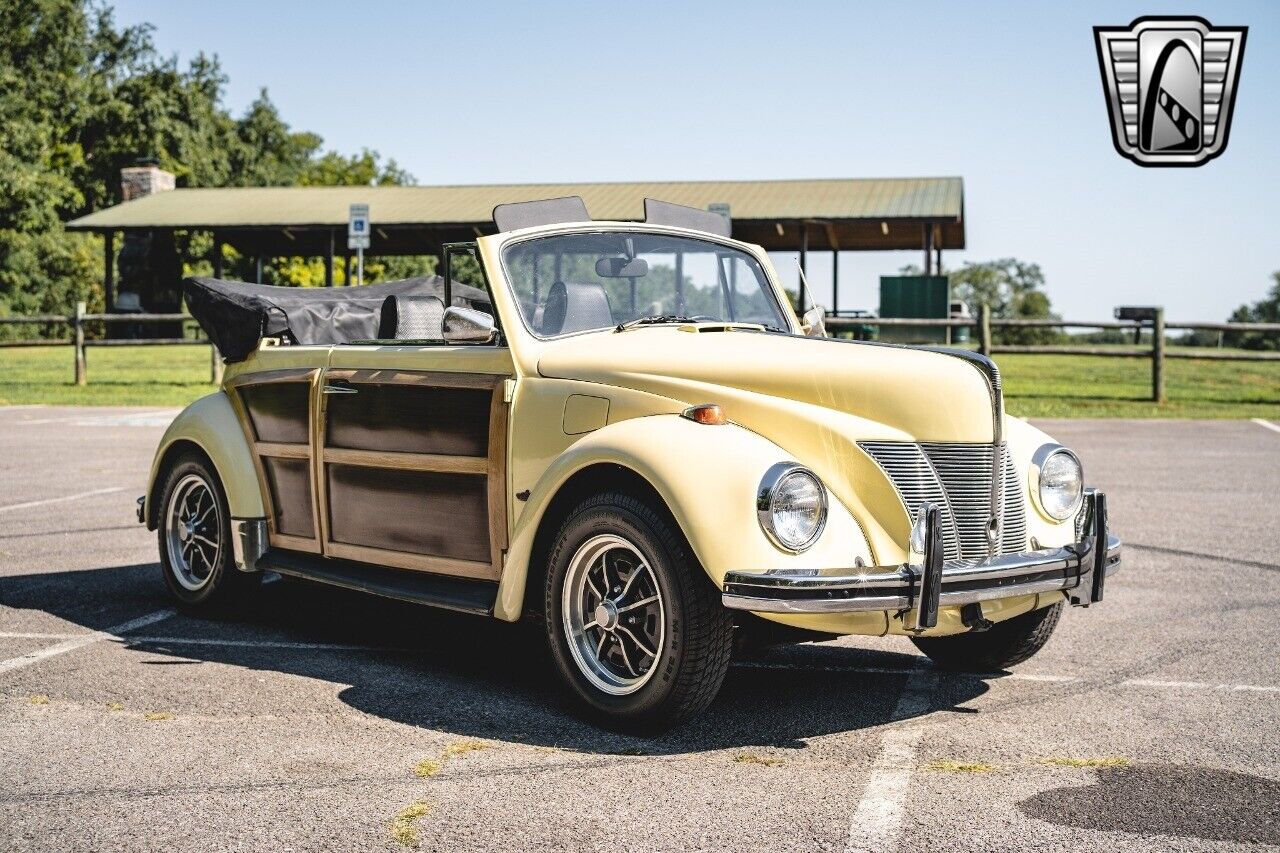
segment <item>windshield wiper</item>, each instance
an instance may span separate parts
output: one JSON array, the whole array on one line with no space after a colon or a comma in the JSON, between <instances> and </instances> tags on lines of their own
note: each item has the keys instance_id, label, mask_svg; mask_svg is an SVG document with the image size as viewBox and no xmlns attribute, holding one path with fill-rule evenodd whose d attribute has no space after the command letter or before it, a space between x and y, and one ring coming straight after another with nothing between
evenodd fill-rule
<instances>
[{"instance_id":1,"label":"windshield wiper","mask_svg":"<svg viewBox=\"0 0 1280 853\"><path fill-rule=\"evenodd\" d=\"M644 325L671 323L694 322L693 318L681 315L671 314L663 314L640 317L617 325L614 332L620 332L632 328Z\"/></svg>"}]
</instances>

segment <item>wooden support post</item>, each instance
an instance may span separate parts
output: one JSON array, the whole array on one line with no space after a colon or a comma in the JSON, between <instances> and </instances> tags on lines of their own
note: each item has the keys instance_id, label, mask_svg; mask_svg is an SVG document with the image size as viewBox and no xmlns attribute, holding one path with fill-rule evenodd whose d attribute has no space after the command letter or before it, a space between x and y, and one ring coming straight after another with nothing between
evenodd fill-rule
<instances>
[{"instance_id":1,"label":"wooden support post","mask_svg":"<svg viewBox=\"0 0 1280 853\"><path fill-rule=\"evenodd\" d=\"M982 355L990 357L992 351L991 328L991 310L990 305L986 303L982 303L980 307L979 330L979 351Z\"/></svg>"},{"instance_id":2,"label":"wooden support post","mask_svg":"<svg viewBox=\"0 0 1280 853\"><path fill-rule=\"evenodd\" d=\"M115 310L115 266L114 231L103 232L104 242L104 293L105 309L108 314Z\"/></svg>"},{"instance_id":3,"label":"wooden support post","mask_svg":"<svg viewBox=\"0 0 1280 853\"><path fill-rule=\"evenodd\" d=\"M931 246L932 236L930 225L926 223L922 227L923 268L923 274L927 276L932 274L931 266L932 260Z\"/></svg>"},{"instance_id":4,"label":"wooden support post","mask_svg":"<svg viewBox=\"0 0 1280 853\"><path fill-rule=\"evenodd\" d=\"M325 258L325 286L331 288L334 286L333 266L334 258L335 238L333 229L329 229L328 233L327 250Z\"/></svg>"},{"instance_id":5,"label":"wooden support post","mask_svg":"<svg viewBox=\"0 0 1280 853\"><path fill-rule=\"evenodd\" d=\"M838 316L839 306L838 307L839 279L839 249L833 249L832 254L832 304L831 309L833 316Z\"/></svg>"},{"instance_id":6,"label":"wooden support post","mask_svg":"<svg viewBox=\"0 0 1280 853\"><path fill-rule=\"evenodd\" d=\"M256 269L256 275L255 282L262 283L263 275L263 259L261 255L257 255L255 263Z\"/></svg>"},{"instance_id":7,"label":"wooden support post","mask_svg":"<svg viewBox=\"0 0 1280 853\"><path fill-rule=\"evenodd\" d=\"M87 385L85 348L84 317L86 310L86 304L83 300L76 303L73 321L73 336L75 365L74 366L74 379L77 386Z\"/></svg>"},{"instance_id":8,"label":"wooden support post","mask_svg":"<svg viewBox=\"0 0 1280 853\"><path fill-rule=\"evenodd\" d=\"M1153 324L1152 359L1152 398L1154 402L1162 404L1165 400L1164 375L1165 347L1164 307L1156 307Z\"/></svg>"},{"instance_id":9,"label":"wooden support post","mask_svg":"<svg viewBox=\"0 0 1280 853\"><path fill-rule=\"evenodd\" d=\"M213 251L212 265L214 278L222 279L224 274L223 243L221 237L217 232L214 232L213 239Z\"/></svg>"}]
</instances>

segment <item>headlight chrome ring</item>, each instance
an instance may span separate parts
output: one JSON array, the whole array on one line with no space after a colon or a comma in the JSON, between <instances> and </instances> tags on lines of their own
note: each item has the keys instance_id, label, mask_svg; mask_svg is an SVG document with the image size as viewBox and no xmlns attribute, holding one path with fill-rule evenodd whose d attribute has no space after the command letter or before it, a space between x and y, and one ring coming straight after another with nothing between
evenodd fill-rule
<instances>
[{"instance_id":1,"label":"headlight chrome ring","mask_svg":"<svg viewBox=\"0 0 1280 853\"><path fill-rule=\"evenodd\" d=\"M815 473L798 463L782 462L769 467L762 479L757 493L756 504L759 523L771 542L783 551L794 554L802 553L811 547L821 535L827 519L828 499L825 487ZM816 504L817 519L794 530L795 518L788 524L784 513L795 513L797 509L779 505L780 501L804 501L806 489L812 497L807 498Z\"/></svg>"},{"instance_id":2,"label":"headlight chrome ring","mask_svg":"<svg viewBox=\"0 0 1280 853\"><path fill-rule=\"evenodd\" d=\"M1030 493L1037 508L1046 518L1059 523L1067 521L1075 516L1083 501L1083 467L1075 453L1063 446L1055 443L1047 443L1036 450L1028 469ZM1064 472L1059 469L1065 464L1069 466L1066 472L1070 477L1070 467L1074 467L1074 494L1068 504L1062 505L1061 501L1045 494L1045 489L1053 487L1051 480L1058 480ZM1049 470L1049 477L1044 476L1045 470Z\"/></svg>"}]
</instances>

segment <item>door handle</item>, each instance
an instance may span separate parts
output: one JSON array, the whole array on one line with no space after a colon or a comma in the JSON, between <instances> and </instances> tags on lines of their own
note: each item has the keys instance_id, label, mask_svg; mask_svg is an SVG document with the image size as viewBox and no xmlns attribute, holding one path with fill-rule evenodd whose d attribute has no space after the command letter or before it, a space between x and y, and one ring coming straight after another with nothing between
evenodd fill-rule
<instances>
[{"instance_id":1,"label":"door handle","mask_svg":"<svg viewBox=\"0 0 1280 853\"><path fill-rule=\"evenodd\" d=\"M340 384L326 384L323 386L322 393L327 394L354 394L359 393L357 389L346 383Z\"/></svg>"}]
</instances>

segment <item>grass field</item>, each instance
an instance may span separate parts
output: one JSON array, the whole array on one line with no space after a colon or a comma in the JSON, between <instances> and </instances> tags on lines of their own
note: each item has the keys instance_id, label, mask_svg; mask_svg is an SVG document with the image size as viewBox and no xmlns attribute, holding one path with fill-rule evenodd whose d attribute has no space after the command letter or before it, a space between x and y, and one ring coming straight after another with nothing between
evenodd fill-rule
<instances>
[{"instance_id":1,"label":"grass field","mask_svg":"<svg viewBox=\"0 0 1280 853\"><path fill-rule=\"evenodd\" d=\"M1280 419L1280 362L1214 362L1177 359L1166 361L1166 404L1150 403L1150 362L1145 359L1047 355L1005 355L996 357L1004 376L1007 410L1013 415L1034 417L1251 418ZM42 404L180 406L211 391L209 349L203 346L89 348L88 353L88 386L76 387L73 383L72 349L68 346L0 349L0 404Z\"/></svg>"}]
</instances>

